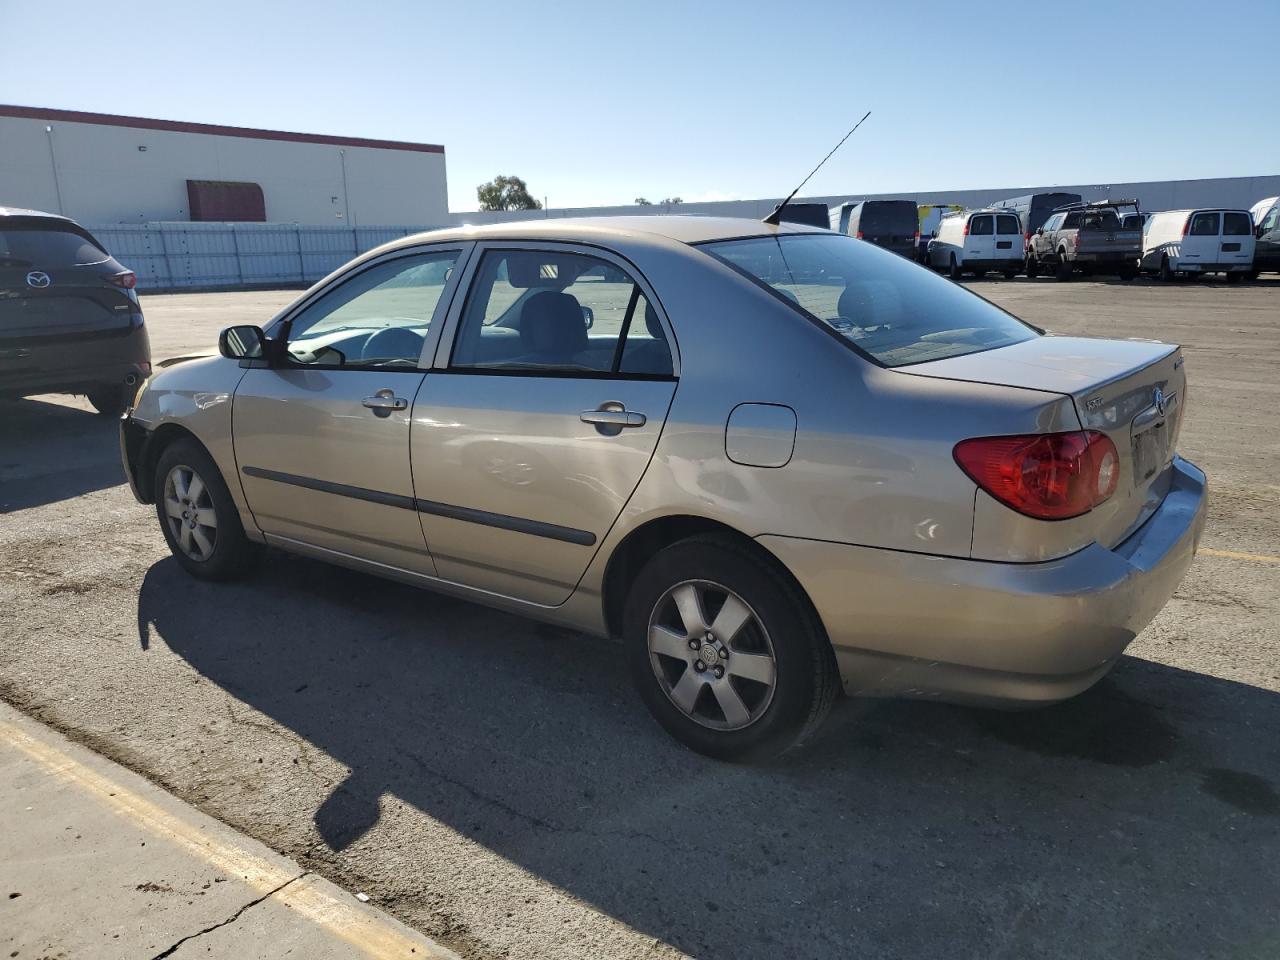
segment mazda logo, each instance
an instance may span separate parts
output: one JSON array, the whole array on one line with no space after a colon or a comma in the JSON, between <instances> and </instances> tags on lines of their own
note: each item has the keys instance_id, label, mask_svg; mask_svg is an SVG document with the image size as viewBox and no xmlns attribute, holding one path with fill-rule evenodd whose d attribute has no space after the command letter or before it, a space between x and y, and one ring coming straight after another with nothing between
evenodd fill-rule
<instances>
[{"instance_id":1,"label":"mazda logo","mask_svg":"<svg viewBox=\"0 0 1280 960\"><path fill-rule=\"evenodd\" d=\"M40 289L48 287L51 283L51 279L49 275L42 271L31 271L26 276L26 281L29 286L33 288Z\"/></svg>"}]
</instances>

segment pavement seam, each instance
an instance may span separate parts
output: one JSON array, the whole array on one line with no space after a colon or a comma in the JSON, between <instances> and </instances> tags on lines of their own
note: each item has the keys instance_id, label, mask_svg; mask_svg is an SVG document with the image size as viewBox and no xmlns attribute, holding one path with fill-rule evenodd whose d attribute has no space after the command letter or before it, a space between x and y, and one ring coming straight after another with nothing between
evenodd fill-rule
<instances>
[{"instance_id":1,"label":"pavement seam","mask_svg":"<svg viewBox=\"0 0 1280 960\"><path fill-rule=\"evenodd\" d=\"M303 871L259 897L250 901L239 908L228 918L204 928L194 933L183 937L166 949L154 956L151 960L163 960L173 955L183 944L233 923L239 919L249 909L273 897L295 882L307 876L310 871Z\"/></svg>"}]
</instances>

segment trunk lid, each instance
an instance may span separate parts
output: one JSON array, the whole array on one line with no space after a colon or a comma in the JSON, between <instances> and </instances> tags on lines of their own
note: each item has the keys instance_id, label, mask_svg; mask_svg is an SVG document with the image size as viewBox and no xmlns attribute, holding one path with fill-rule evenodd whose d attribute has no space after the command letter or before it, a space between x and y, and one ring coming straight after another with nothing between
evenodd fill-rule
<instances>
[{"instance_id":1,"label":"trunk lid","mask_svg":"<svg viewBox=\"0 0 1280 960\"><path fill-rule=\"evenodd\" d=\"M1076 253L1108 255L1131 254L1135 259L1141 254L1142 234L1137 230L1109 229L1081 229L1076 233Z\"/></svg>"},{"instance_id":2,"label":"trunk lid","mask_svg":"<svg viewBox=\"0 0 1280 960\"><path fill-rule=\"evenodd\" d=\"M1172 461L1185 406L1186 383L1180 346L1149 341L1046 336L993 350L898 368L899 373L1010 386L1070 396L1083 429L1103 431L1117 447L1121 472L1115 495L1088 514L1098 543L1111 548L1124 539L1154 512L1168 491L1172 475Z\"/></svg>"}]
</instances>

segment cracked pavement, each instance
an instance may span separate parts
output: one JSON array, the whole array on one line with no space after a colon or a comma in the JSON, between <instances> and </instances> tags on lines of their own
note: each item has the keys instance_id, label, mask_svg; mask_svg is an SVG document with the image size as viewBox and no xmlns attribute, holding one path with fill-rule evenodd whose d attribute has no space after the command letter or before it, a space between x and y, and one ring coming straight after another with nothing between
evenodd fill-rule
<instances>
[{"instance_id":1,"label":"cracked pavement","mask_svg":"<svg viewBox=\"0 0 1280 960\"><path fill-rule=\"evenodd\" d=\"M315 562L272 553L257 579L229 586L194 582L169 559L152 513L131 500L118 467L114 431L75 400L47 398L4 406L0 425L0 651L0 697L268 845L314 875L369 894L376 905L471 959L541 955L571 958L933 956L1132 958L1276 957L1280 941L1280 741L1280 566L1227 555L1280 555L1280 436L1270 424L1280 352L1280 279L1251 285L976 282L974 290L1059 333L1157 337L1185 343L1191 398L1180 447L1210 473L1212 508L1203 553L1173 599L1106 682L1074 701L1038 713L1000 714L927 703L844 702L819 743L772 767L727 767L689 754L662 735L631 691L617 646ZM212 344L219 326L266 318L293 293L144 297L157 358ZM260 912L256 907L204 938L229 945ZM232 915L238 900L156 946Z\"/></svg>"}]
</instances>

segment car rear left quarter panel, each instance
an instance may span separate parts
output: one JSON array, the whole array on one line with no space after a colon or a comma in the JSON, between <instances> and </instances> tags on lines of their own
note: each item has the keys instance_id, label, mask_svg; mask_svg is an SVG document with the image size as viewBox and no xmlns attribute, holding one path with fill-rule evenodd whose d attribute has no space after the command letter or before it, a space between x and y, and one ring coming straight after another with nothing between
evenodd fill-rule
<instances>
[{"instance_id":1,"label":"car rear left quarter panel","mask_svg":"<svg viewBox=\"0 0 1280 960\"><path fill-rule=\"evenodd\" d=\"M152 434L167 424L179 426L194 435L208 451L217 465L236 505L246 532L252 538L259 539L256 526L239 482L234 452L232 428L232 408L234 393L244 371L236 360L215 356L182 362L158 371L150 380L131 416L134 421L140 423Z\"/></svg>"},{"instance_id":2,"label":"car rear left quarter panel","mask_svg":"<svg viewBox=\"0 0 1280 960\"><path fill-rule=\"evenodd\" d=\"M626 531L653 517L685 512L725 523L752 537L770 533L961 557L970 554L975 486L951 460L954 443L971 436L1079 428L1068 397L1006 387L909 377L874 365L781 300L699 250L687 255L651 256L641 265L660 297L679 341L682 375L655 457L617 526ZM798 427L793 456L783 468L758 467L734 463L725 453L725 429L732 410L741 403L780 404L795 410Z\"/></svg>"}]
</instances>

